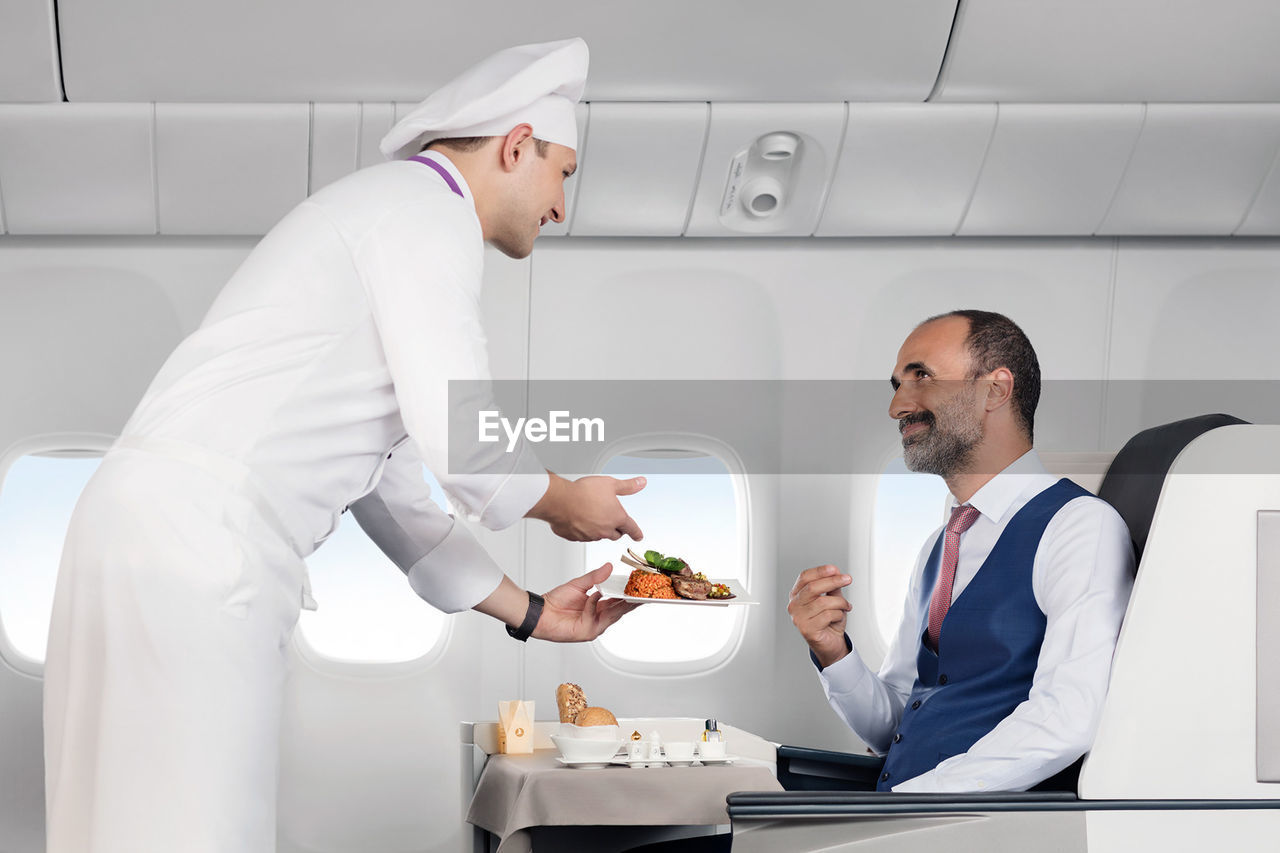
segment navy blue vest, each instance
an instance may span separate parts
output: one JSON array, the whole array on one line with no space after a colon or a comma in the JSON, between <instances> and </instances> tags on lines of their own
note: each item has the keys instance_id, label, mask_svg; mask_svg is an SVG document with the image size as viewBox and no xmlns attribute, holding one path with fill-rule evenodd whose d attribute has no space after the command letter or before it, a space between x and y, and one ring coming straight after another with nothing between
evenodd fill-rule
<instances>
[{"instance_id":1,"label":"navy blue vest","mask_svg":"<svg viewBox=\"0 0 1280 853\"><path fill-rule=\"evenodd\" d=\"M1069 501L1091 493L1064 478L1029 501L1008 524L985 562L951 605L942 623L937 655L923 643L928 616L928 605L938 574L944 536L940 535L922 574L917 676L876 788L881 791L933 769L946 758L965 752L1028 697L1047 622L1035 599L1032 581L1033 562L1044 531L1053 516Z\"/></svg>"}]
</instances>

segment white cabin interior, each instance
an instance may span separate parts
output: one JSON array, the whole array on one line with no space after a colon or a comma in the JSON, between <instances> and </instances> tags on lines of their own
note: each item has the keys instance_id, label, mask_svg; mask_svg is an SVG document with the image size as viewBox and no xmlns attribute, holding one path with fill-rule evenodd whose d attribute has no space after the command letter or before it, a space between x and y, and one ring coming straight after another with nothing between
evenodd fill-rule
<instances>
[{"instance_id":1,"label":"white cabin interior","mask_svg":"<svg viewBox=\"0 0 1280 853\"><path fill-rule=\"evenodd\" d=\"M317 552L312 569L320 609L294 638L283 742L278 841L281 853L440 853L471 849L457 731L461 721L494 720L499 699L535 699L539 719L554 719L554 686L572 680L621 717L715 717L770 741L856 752L864 749L829 708L784 606L798 571L831 561L852 574L850 636L873 665L892 629L874 602L896 594L882 484L900 449L885 384L900 342L920 319L960 307L1000 311L1020 323L1037 349L1047 383L1036 444L1053 465L1092 486L1127 438L1149 426L1217 410L1263 425L1280 423L1280 6L1268 0L1080 0L1066 5L1000 0L849 0L492 4L228 0L0 1L0 775L0 852L33 853L44 848L40 640L15 645L14 620L45 621L58 550L19 535L17 508L37 500L11 475L103 452L171 349L197 326L217 291L278 217L323 185L380 159L376 143L405 110L470 63L506 45L582 35L593 52L565 224L548 226L529 260L487 252L484 308L494 376L514 380L861 380L884 383L883 405L859 414L837 473L788 473L710 435L619 436L610 454L680 450L724 465L716 540L759 605L727 609L716 624L642 622L611 645L518 644L478 613L444 617L416 599L392 564ZM1102 796L1276 798L1280 773L1251 775L1280 744L1280 700L1261 713L1252 678L1266 666L1255 604L1259 528L1233 525L1223 552L1154 544L1146 560L1163 559L1190 583L1232 577L1231 592L1184 601L1177 651L1143 648L1161 664L1112 693L1117 703L1180 705L1183 723L1153 724L1136 763L1083 777ZM1213 477L1188 474L1163 506L1166 528L1194 526L1200 504L1280 511L1275 426L1227 444L1256 449L1257 469ZM537 591L620 554L620 546L568 544L530 521L479 536L517 582ZM653 548L696 535L697 504L668 519L658 490L633 511ZM1212 822L1218 844L1257 850L1277 811ZM1089 849L1120 850L1136 833L1110 816L1089 823ZM1199 785L1170 756L1230 755L1213 784ZM809 411L777 411L781 434L796 442L820 428ZM1201 849L1204 838L1178 818L1163 849ZM1133 738L1140 715L1107 717L1099 740ZM389 617L389 600L410 636L361 643ZM667 639L645 652L644 631L693 631L688 647ZM920 506L925 531L941 522L941 502ZM780 133L790 157L769 158Z\"/></svg>"}]
</instances>

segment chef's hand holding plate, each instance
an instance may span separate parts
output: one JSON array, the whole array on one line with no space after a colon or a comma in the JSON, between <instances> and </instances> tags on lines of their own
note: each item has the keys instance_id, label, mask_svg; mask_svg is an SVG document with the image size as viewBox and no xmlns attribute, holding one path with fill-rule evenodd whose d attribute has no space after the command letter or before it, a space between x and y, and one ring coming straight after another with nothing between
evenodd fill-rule
<instances>
[{"instance_id":1,"label":"chef's hand holding plate","mask_svg":"<svg viewBox=\"0 0 1280 853\"><path fill-rule=\"evenodd\" d=\"M550 481L547 491L526 516L547 521L555 534L567 540L578 542L606 539L616 540L625 535L637 541L643 538L642 531L621 505L620 497L637 493L644 488L646 481L643 476L623 480L605 476L590 476L571 481L549 471Z\"/></svg>"},{"instance_id":2,"label":"chef's hand holding plate","mask_svg":"<svg viewBox=\"0 0 1280 853\"><path fill-rule=\"evenodd\" d=\"M847 613L852 609L840 590L851 582L851 576L842 573L832 564L805 570L799 576L791 592L787 609L792 621L812 650L820 665L824 668L843 658L849 652L844 639Z\"/></svg>"},{"instance_id":3,"label":"chef's hand holding plate","mask_svg":"<svg viewBox=\"0 0 1280 853\"><path fill-rule=\"evenodd\" d=\"M624 615L641 605L614 598L602 600L600 591L588 594L589 590L609 577L613 569L611 562L553 589L544 594L545 604L541 617L532 634L534 638L560 642L581 642L593 640Z\"/></svg>"}]
</instances>

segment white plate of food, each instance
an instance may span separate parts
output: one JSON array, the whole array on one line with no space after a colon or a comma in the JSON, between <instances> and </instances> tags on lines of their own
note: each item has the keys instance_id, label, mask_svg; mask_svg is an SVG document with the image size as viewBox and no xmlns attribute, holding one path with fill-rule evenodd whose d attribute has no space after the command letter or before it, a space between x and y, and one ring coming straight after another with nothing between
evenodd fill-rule
<instances>
[{"instance_id":1,"label":"white plate of food","mask_svg":"<svg viewBox=\"0 0 1280 853\"><path fill-rule=\"evenodd\" d=\"M659 572L652 572L642 569L632 569L624 564L597 587L605 597L622 599L634 602L722 607L730 605L755 604L759 601L747 593L739 580L733 579L706 578L705 582L713 587L719 585L727 588L731 597L702 599L681 597L676 594L673 579ZM636 594L636 586L628 593L628 585L633 575L637 576L639 587L647 592L656 591L672 597L654 597L654 595ZM681 585L680 579L674 579L675 585Z\"/></svg>"}]
</instances>

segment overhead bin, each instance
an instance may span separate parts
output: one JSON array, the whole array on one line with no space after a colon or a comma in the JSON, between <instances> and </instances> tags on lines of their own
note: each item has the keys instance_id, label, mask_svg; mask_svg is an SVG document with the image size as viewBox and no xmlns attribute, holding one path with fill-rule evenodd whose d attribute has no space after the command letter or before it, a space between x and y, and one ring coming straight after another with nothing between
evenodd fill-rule
<instances>
[{"instance_id":1,"label":"overhead bin","mask_svg":"<svg viewBox=\"0 0 1280 853\"><path fill-rule=\"evenodd\" d=\"M311 105L311 141L308 194L313 193L336 180L355 171L358 167L362 104L319 103Z\"/></svg>"},{"instance_id":2,"label":"overhead bin","mask_svg":"<svg viewBox=\"0 0 1280 853\"><path fill-rule=\"evenodd\" d=\"M156 234L156 211L153 179L152 110L151 104L77 105L55 104L0 105L0 185L7 232L11 234Z\"/></svg>"},{"instance_id":3,"label":"overhead bin","mask_svg":"<svg viewBox=\"0 0 1280 853\"><path fill-rule=\"evenodd\" d=\"M1242 224L1280 151L1280 105L1185 105L1149 104L1143 128L1122 181L1098 233L1119 235L1232 234Z\"/></svg>"},{"instance_id":4,"label":"overhead bin","mask_svg":"<svg viewBox=\"0 0 1280 853\"><path fill-rule=\"evenodd\" d=\"M670 104L634 104L598 103L592 105L589 137L590 165L585 167L575 202L576 206L570 232L571 236L681 236L685 228L706 137L709 106L704 103Z\"/></svg>"},{"instance_id":5,"label":"overhead bin","mask_svg":"<svg viewBox=\"0 0 1280 853\"><path fill-rule=\"evenodd\" d=\"M993 137L964 220L957 233L963 236L1012 235L1089 235L1098 228L1117 189L1142 127L1144 108L1141 104L1109 105L1046 105L1000 104Z\"/></svg>"},{"instance_id":6,"label":"overhead bin","mask_svg":"<svg viewBox=\"0 0 1280 853\"><path fill-rule=\"evenodd\" d=\"M1024 0L966 0L961 4L934 101L1096 102L1280 102L1280 5L1273 0L1224 0L1172 3L1167 0L1074 0L1068 3L1028 2Z\"/></svg>"},{"instance_id":7,"label":"overhead bin","mask_svg":"<svg viewBox=\"0 0 1280 853\"><path fill-rule=\"evenodd\" d=\"M969 202L990 141L996 117L996 105L850 104L845 138L817 236L950 236L956 232Z\"/></svg>"},{"instance_id":8,"label":"overhead bin","mask_svg":"<svg viewBox=\"0 0 1280 853\"><path fill-rule=\"evenodd\" d=\"M1235 234L1240 236L1280 235L1280 154L1279 152L1267 178L1244 222Z\"/></svg>"},{"instance_id":9,"label":"overhead bin","mask_svg":"<svg viewBox=\"0 0 1280 853\"><path fill-rule=\"evenodd\" d=\"M262 235L307 194L310 114L306 104L160 104L156 105L155 126L159 228L163 234Z\"/></svg>"},{"instance_id":10,"label":"overhead bin","mask_svg":"<svg viewBox=\"0 0 1280 853\"><path fill-rule=\"evenodd\" d=\"M372 0L360 3L308 0L223 0L214 4L176 0L61 0L58 10L67 98L72 101L329 102L417 101L472 63L506 46L582 35L593 50L586 99L628 101L924 101L935 83L953 21L956 0L815 0L793 5L769 0L742 0L729 4L658 0L637 4L544 0L538 3L442 7L437 3Z\"/></svg>"},{"instance_id":11,"label":"overhead bin","mask_svg":"<svg viewBox=\"0 0 1280 853\"><path fill-rule=\"evenodd\" d=\"M579 105L579 172L565 184L567 223L547 223L543 235L731 237L1256 235L1280 235L1280 105L757 104L597 103ZM382 160L376 146L384 131L412 105L378 102L362 104L0 104L0 226L15 234L119 234L262 235L299 200L365 164Z\"/></svg>"},{"instance_id":12,"label":"overhead bin","mask_svg":"<svg viewBox=\"0 0 1280 853\"><path fill-rule=\"evenodd\" d=\"M20 103L27 102L54 102L62 100L56 20L53 0L5 0L0 26L0 102Z\"/></svg>"}]
</instances>

